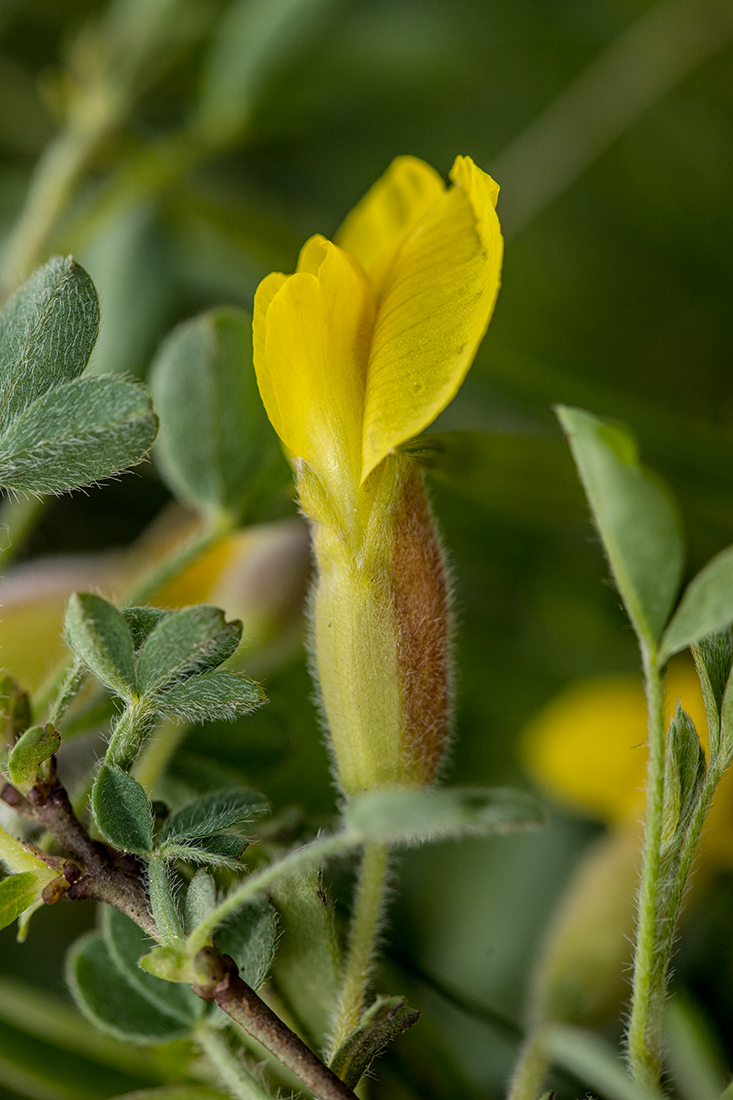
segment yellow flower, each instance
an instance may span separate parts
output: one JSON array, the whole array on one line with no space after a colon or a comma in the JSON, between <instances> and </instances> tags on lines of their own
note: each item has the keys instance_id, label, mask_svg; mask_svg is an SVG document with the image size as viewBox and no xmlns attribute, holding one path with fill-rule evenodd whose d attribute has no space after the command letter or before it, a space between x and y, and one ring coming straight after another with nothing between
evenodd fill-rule
<instances>
[{"instance_id":1,"label":"yellow flower","mask_svg":"<svg viewBox=\"0 0 733 1100\"><path fill-rule=\"evenodd\" d=\"M451 171L451 188L425 163L406 156L395 161L346 220L334 243L316 235L303 246L295 275L271 274L260 284L255 301L253 361L267 414L294 462L301 505L313 523L319 578L313 601L315 663L342 787L348 792L380 783L425 783L433 779L441 754L448 718L447 600L442 564L420 478L397 448L424 430L448 404L461 385L489 323L499 289L503 244L495 208L499 187L468 158L458 157Z\"/></svg>"}]
</instances>

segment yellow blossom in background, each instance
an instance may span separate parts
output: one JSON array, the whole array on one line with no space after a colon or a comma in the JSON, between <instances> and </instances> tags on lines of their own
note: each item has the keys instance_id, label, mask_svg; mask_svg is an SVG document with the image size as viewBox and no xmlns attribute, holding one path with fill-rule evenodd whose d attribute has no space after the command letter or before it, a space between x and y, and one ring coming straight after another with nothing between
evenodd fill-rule
<instances>
[{"instance_id":1,"label":"yellow blossom in background","mask_svg":"<svg viewBox=\"0 0 733 1100\"><path fill-rule=\"evenodd\" d=\"M449 718L448 601L442 563L419 473L396 449L423 431L449 403L462 383L491 318L499 288L503 246L496 210L498 186L467 157L456 158L448 188L432 168L413 157L398 158L347 218L334 243L316 235L302 249L295 275L270 274L257 290L254 315L254 363L266 411L294 464L301 506L312 522L319 575L312 602L315 665L341 786L347 793L381 783L420 784L432 781L440 761Z\"/></svg>"},{"instance_id":2,"label":"yellow blossom in background","mask_svg":"<svg viewBox=\"0 0 733 1100\"><path fill-rule=\"evenodd\" d=\"M620 826L642 818L645 801L647 714L642 680L630 675L590 680L573 685L549 702L529 723L522 741L523 758L536 781L555 801L573 811ZM679 701L693 721L706 751L708 747L707 725L699 680L691 662L678 660L671 665L666 680L666 711L668 724ZM701 843L701 850L721 864L733 866L733 774L730 770L719 787Z\"/></svg>"}]
</instances>

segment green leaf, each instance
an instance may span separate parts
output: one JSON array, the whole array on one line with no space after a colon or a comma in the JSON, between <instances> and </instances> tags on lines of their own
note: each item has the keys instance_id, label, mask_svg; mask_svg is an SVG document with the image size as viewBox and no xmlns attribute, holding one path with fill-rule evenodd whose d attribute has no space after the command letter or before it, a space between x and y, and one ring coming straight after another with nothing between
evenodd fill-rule
<instances>
[{"instance_id":1,"label":"green leaf","mask_svg":"<svg viewBox=\"0 0 733 1100\"><path fill-rule=\"evenodd\" d=\"M153 820L152 807L143 787L135 778L117 766L103 764L94 783L91 801L96 824L104 838L110 843L121 850L149 856L153 846Z\"/></svg>"},{"instance_id":2,"label":"green leaf","mask_svg":"<svg viewBox=\"0 0 733 1100\"><path fill-rule=\"evenodd\" d=\"M684 548L678 511L668 491L656 477L639 464L636 443L624 428L602 421L584 411L560 406L557 413L570 445L618 589L639 641L647 648L655 650L676 598L684 566Z\"/></svg>"},{"instance_id":3,"label":"green leaf","mask_svg":"<svg viewBox=\"0 0 733 1100\"><path fill-rule=\"evenodd\" d=\"M217 902L217 893L216 882L212 875L204 870L200 870L193 876L186 892L185 905L185 926L188 936L198 926L215 907Z\"/></svg>"},{"instance_id":4,"label":"green leaf","mask_svg":"<svg viewBox=\"0 0 733 1100\"><path fill-rule=\"evenodd\" d=\"M0 440L0 485L18 492L60 493L110 477L140 461L151 447L157 430L157 422L146 391L139 385L110 377L88 377L75 380L42 395L14 420Z\"/></svg>"},{"instance_id":5,"label":"green leaf","mask_svg":"<svg viewBox=\"0 0 733 1100\"><path fill-rule=\"evenodd\" d=\"M341 987L343 964L335 923L334 907L324 888L320 872L315 867L294 872L277 882L272 889L271 896L279 915L280 937L272 974L273 983L305 1033L316 1047L321 1048L327 1037Z\"/></svg>"},{"instance_id":6,"label":"green leaf","mask_svg":"<svg viewBox=\"0 0 733 1100\"><path fill-rule=\"evenodd\" d=\"M48 723L44 726L33 726L26 730L11 749L8 759L8 772L12 782L23 789L30 787L35 783L39 766L53 755L59 749L61 742L60 734Z\"/></svg>"},{"instance_id":7,"label":"green leaf","mask_svg":"<svg viewBox=\"0 0 733 1100\"><path fill-rule=\"evenodd\" d=\"M72 946L67 961L67 981L78 1008L95 1026L121 1040L136 1044L145 1045L167 1042L188 1035L193 1027L191 1023L158 1008L127 981L111 957L106 942L100 933L94 932L85 935Z\"/></svg>"},{"instance_id":8,"label":"green leaf","mask_svg":"<svg viewBox=\"0 0 733 1100\"><path fill-rule=\"evenodd\" d=\"M141 691L150 695L160 693L165 687L215 668L229 658L236 650L241 639L242 625L240 621L227 622L221 609L206 605L201 605L174 612L162 619L148 636L139 653L138 674Z\"/></svg>"},{"instance_id":9,"label":"green leaf","mask_svg":"<svg viewBox=\"0 0 733 1100\"><path fill-rule=\"evenodd\" d=\"M136 693L136 679L132 638L123 614L112 604L101 596L89 593L75 593L70 599L67 607L64 632L67 644L76 657L85 663L102 683L127 701Z\"/></svg>"},{"instance_id":10,"label":"green leaf","mask_svg":"<svg viewBox=\"0 0 733 1100\"><path fill-rule=\"evenodd\" d=\"M176 684L155 697L155 704L160 713L183 718L191 722L217 721L232 721L267 701L262 688L241 673L215 671L193 677L182 683Z\"/></svg>"},{"instance_id":11,"label":"green leaf","mask_svg":"<svg viewBox=\"0 0 733 1100\"><path fill-rule=\"evenodd\" d=\"M662 1092L633 1082L626 1067L610 1044L599 1036L568 1025L553 1025L547 1028L545 1041L548 1052L555 1063L570 1071L575 1077L587 1083L590 1088L598 1092L607 1100L664 1100Z\"/></svg>"},{"instance_id":12,"label":"green leaf","mask_svg":"<svg viewBox=\"0 0 733 1100\"><path fill-rule=\"evenodd\" d=\"M677 609L663 636L660 648L660 659L666 660L675 653L709 635L733 623L733 547L729 547L714 557L687 586Z\"/></svg>"},{"instance_id":13,"label":"green leaf","mask_svg":"<svg viewBox=\"0 0 733 1100\"><path fill-rule=\"evenodd\" d=\"M497 431L456 431L422 435L399 449L425 468L433 478L488 508L512 519L535 525L539 522L556 524L581 519L586 513L585 500L572 459L561 439L534 434Z\"/></svg>"},{"instance_id":14,"label":"green leaf","mask_svg":"<svg viewBox=\"0 0 733 1100\"><path fill-rule=\"evenodd\" d=\"M150 952L153 942L130 918L110 906L104 906L102 918L102 933L110 958L132 987L158 1009L191 1026L200 1019L204 1011L204 1004L190 989L183 985L166 982L142 970L138 964L140 959Z\"/></svg>"},{"instance_id":15,"label":"green leaf","mask_svg":"<svg viewBox=\"0 0 733 1100\"><path fill-rule=\"evenodd\" d=\"M141 648L149 635L161 621L171 614L170 610L149 606L135 607L122 607L121 612L131 634L133 646L135 651Z\"/></svg>"},{"instance_id":16,"label":"green leaf","mask_svg":"<svg viewBox=\"0 0 733 1100\"><path fill-rule=\"evenodd\" d=\"M168 982L176 982L190 984L196 982L196 976L193 966L192 960L186 952L172 947L156 946L149 953L139 960L140 967L146 972Z\"/></svg>"},{"instance_id":17,"label":"green leaf","mask_svg":"<svg viewBox=\"0 0 733 1100\"><path fill-rule=\"evenodd\" d=\"M165 481L182 501L207 516L224 512L238 517L252 481L277 445L263 410L252 365L251 317L239 309L218 309L178 326L163 344L152 368L151 381L155 404L161 422L156 457Z\"/></svg>"},{"instance_id":18,"label":"green leaf","mask_svg":"<svg viewBox=\"0 0 733 1100\"><path fill-rule=\"evenodd\" d=\"M664 808L662 843L663 848L678 849L685 837L690 819L706 776L706 761L695 726L688 714L678 705L668 733L665 757Z\"/></svg>"},{"instance_id":19,"label":"green leaf","mask_svg":"<svg viewBox=\"0 0 733 1100\"><path fill-rule=\"evenodd\" d=\"M32 722L31 708L28 693L22 690L17 682L12 676L7 675L0 677L0 748L7 745L11 745Z\"/></svg>"},{"instance_id":20,"label":"green leaf","mask_svg":"<svg viewBox=\"0 0 733 1100\"><path fill-rule=\"evenodd\" d=\"M346 806L345 817L347 824L367 839L390 844L412 844L466 836L482 836L508 833L520 829L533 828L545 823L546 815L541 803L528 793L502 788L465 788L410 789L390 788L374 789L353 797Z\"/></svg>"},{"instance_id":21,"label":"green leaf","mask_svg":"<svg viewBox=\"0 0 733 1100\"><path fill-rule=\"evenodd\" d=\"M256 990L266 980L274 959L277 936L277 924L276 911L270 903L263 899L256 899L243 907L221 924L214 934L216 947L224 954L230 955L236 961L243 979Z\"/></svg>"},{"instance_id":22,"label":"green leaf","mask_svg":"<svg viewBox=\"0 0 733 1100\"><path fill-rule=\"evenodd\" d=\"M0 883L0 929L7 927L37 900L40 888L37 876L30 872L22 872L3 879Z\"/></svg>"},{"instance_id":23,"label":"green leaf","mask_svg":"<svg viewBox=\"0 0 733 1100\"><path fill-rule=\"evenodd\" d=\"M395 1038L408 1029L416 1022L420 1014L417 1010L412 1009L399 997L378 997L364 1014L358 1026L339 1047L331 1060L330 1067L348 1087L354 1089L375 1060Z\"/></svg>"},{"instance_id":24,"label":"green leaf","mask_svg":"<svg viewBox=\"0 0 733 1100\"><path fill-rule=\"evenodd\" d=\"M229 1093L223 1093L202 1085L175 1085L166 1086L156 1089L146 1089L129 1093L113 1098L113 1100L231 1100Z\"/></svg>"},{"instance_id":25,"label":"green leaf","mask_svg":"<svg viewBox=\"0 0 733 1100\"><path fill-rule=\"evenodd\" d=\"M71 257L55 257L35 272L10 298L0 314L0 432L40 396L50 389L77 377L85 368L96 340L99 326L99 306L95 289L89 276Z\"/></svg>"},{"instance_id":26,"label":"green leaf","mask_svg":"<svg viewBox=\"0 0 733 1100\"><path fill-rule=\"evenodd\" d=\"M174 839L178 841L192 840L213 835L232 826L252 820L255 815L266 812L268 805L263 796L248 790L235 789L219 792L213 792L196 799L172 814L166 821L161 832L161 839Z\"/></svg>"},{"instance_id":27,"label":"green leaf","mask_svg":"<svg viewBox=\"0 0 733 1100\"><path fill-rule=\"evenodd\" d=\"M725 690L729 679L733 662L733 632L729 627L705 637L691 647L702 690L710 736L711 756L718 751L720 736L720 721Z\"/></svg>"}]
</instances>

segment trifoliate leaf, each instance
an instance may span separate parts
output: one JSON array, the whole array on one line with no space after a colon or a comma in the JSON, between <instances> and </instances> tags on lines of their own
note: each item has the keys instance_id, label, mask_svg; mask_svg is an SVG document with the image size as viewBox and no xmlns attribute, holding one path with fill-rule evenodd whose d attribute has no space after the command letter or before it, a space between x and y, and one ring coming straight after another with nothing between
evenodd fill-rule
<instances>
[{"instance_id":1,"label":"trifoliate leaf","mask_svg":"<svg viewBox=\"0 0 733 1100\"><path fill-rule=\"evenodd\" d=\"M100 596L89 593L76 593L71 598L67 607L65 626L65 640L75 656L85 663L103 684L125 699L129 699L136 692L136 679L132 638L123 614L112 604Z\"/></svg>"},{"instance_id":2,"label":"trifoliate leaf","mask_svg":"<svg viewBox=\"0 0 733 1100\"><path fill-rule=\"evenodd\" d=\"M0 440L0 485L19 492L59 493L109 477L140 461L148 451L155 437L157 424L147 393L141 386L115 378L89 377L74 380L41 395L10 423Z\"/></svg>"},{"instance_id":3,"label":"trifoliate leaf","mask_svg":"<svg viewBox=\"0 0 733 1100\"><path fill-rule=\"evenodd\" d=\"M150 855L153 845L153 822L152 807L143 787L135 778L117 766L103 764L94 783L91 801L95 820L101 834L109 843L122 850L142 855Z\"/></svg>"},{"instance_id":4,"label":"trifoliate leaf","mask_svg":"<svg viewBox=\"0 0 733 1100\"><path fill-rule=\"evenodd\" d=\"M235 652L241 639L242 625L240 621L227 622L221 609L205 605L200 605L174 612L163 618L148 636L139 653L138 675L141 691L149 695L158 694L169 685L216 668Z\"/></svg>"},{"instance_id":5,"label":"trifoliate leaf","mask_svg":"<svg viewBox=\"0 0 733 1100\"><path fill-rule=\"evenodd\" d=\"M657 477L639 464L636 443L625 428L603 421L579 409L558 407L557 413L570 445L617 587L637 636L646 648L655 649L674 604L682 577L684 550L678 511L668 491Z\"/></svg>"},{"instance_id":6,"label":"trifoliate leaf","mask_svg":"<svg viewBox=\"0 0 733 1100\"><path fill-rule=\"evenodd\" d=\"M97 337L99 326L99 306L95 289L87 272L70 257L54 257L30 276L8 301L0 314L0 432L35 400L53 387L77 378L85 368Z\"/></svg>"}]
</instances>

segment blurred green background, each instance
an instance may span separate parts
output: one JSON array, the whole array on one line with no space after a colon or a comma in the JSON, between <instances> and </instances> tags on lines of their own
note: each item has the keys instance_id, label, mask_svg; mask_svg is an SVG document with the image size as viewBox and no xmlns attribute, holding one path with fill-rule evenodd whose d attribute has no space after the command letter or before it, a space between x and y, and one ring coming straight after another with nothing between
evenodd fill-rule
<instances>
[{"instance_id":1,"label":"blurred green background","mask_svg":"<svg viewBox=\"0 0 733 1100\"><path fill-rule=\"evenodd\" d=\"M456 737L444 775L453 782L525 784L515 745L526 720L562 686L581 677L638 669L634 640L610 584L551 406L559 401L626 421L639 437L642 453L678 495L686 523L691 573L733 539L733 215L733 6L726 0L596 0L125 0L110 7L95 0L0 0L0 238L5 238L7 281L28 234L28 195L45 149L46 176L69 184L30 257L35 264L56 251L72 252L88 268L100 293L103 321L93 369L143 375L160 340L177 321L221 302L250 307L256 284L271 270L293 271L300 245L313 232L329 234L395 155L414 153L446 175L456 154L468 154L502 186L499 208L507 239L503 286L489 333L459 397L432 430L472 433L448 443L429 481L455 580L457 681ZM540 835L425 849L403 857L393 907L394 941L383 980L424 1010L421 1022L385 1061L378 1096L499 1098L513 1062L531 958L575 858L596 828L557 812ZM282 805L295 802L316 819L333 811L333 794L301 657L266 681L273 704L251 720L251 744L268 747L251 776ZM118 482L56 502L46 510L26 549L26 556L126 545L164 505L167 494L150 465ZM710 888L710 903L684 931L676 972L700 1001L719 1042L733 1054L733 957L729 934L733 879L722 877ZM40 915L22 949L4 932L0 968L60 990L62 946L86 918L67 907ZM236 767L234 743L222 737L207 750ZM289 740L295 755L284 764L276 748Z\"/></svg>"}]
</instances>

